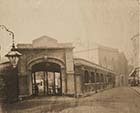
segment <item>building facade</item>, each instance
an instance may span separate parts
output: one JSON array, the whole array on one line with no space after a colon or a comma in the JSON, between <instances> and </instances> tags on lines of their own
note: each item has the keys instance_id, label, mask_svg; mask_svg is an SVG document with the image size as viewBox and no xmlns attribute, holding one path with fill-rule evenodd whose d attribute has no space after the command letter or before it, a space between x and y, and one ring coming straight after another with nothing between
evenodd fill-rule
<instances>
[{"instance_id":1,"label":"building facade","mask_svg":"<svg viewBox=\"0 0 140 113\"><path fill-rule=\"evenodd\" d=\"M133 78L133 83L131 84L136 85L138 85L140 80L140 45L139 47L140 41L139 34L137 34L131 38L133 48L132 52L133 50L133 57L132 55L133 61L133 67L134 67L132 71L129 75L130 75L130 79L132 80Z\"/></svg>"},{"instance_id":2,"label":"building facade","mask_svg":"<svg viewBox=\"0 0 140 113\"><path fill-rule=\"evenodd\" d=\"M48 96L66 95L73 96L82 95L86 93L93 92L97 92L104 89L114 87L116 82L115 81L117 75L118 77L118 74L114 71L102 65L97 64L87 60L78 58L78 59L74 58L73 55L73 47L71 43L59 43L54 39L47 36L43 36L34 40L33 40L31 44L18 44L17 47L17 51L19 51L22 55L19 60L17 67L15 68L12 67L9 62L1 64L0 67L0 79L1 81L5 81L6 90L5 95L7 95L9 101L10 100L15 101L22 98L32 96L39 96L43 95ZM14 92L11 94L12 90Z\"/></svg>"},{"instance_id":3,"label":"building facade","mask_svg":"<svg viewBox=\"0 0 140 113\"><path fill-rule=\"evenodd\" d=\"M123 85L127 86L128 84L128 79L129 75L128 70L128 61L124 53L122 51L119 55L119 62L118 60L119 64L119 67L120 77L122 81L120 82L121 84L119 85Z\"/></svg>"},{"instance_id":4,"label":"building facade","mask_svg":"<svg viewBox=\"0 0 140 113\"><path fill-rule=\"evenodd\" d=\"M39 93L48 93L48 95L59 94L57 95L68 94L70 95L75 93L74 84L74 76L73 51L72 53L73 48L71 43L64 43L66 44L58 43L55 39L45 36L40 37L40 38L33 40L32 44L18 44L17 46L18 50L22 55L19 62L18 67L19 90L19 94L21 97L26 96L33 95L33 93L35 93L36 88L35 84L38 83L38 84L46 86L43 90L43 91ZM41 85L40 87L39 91L40 89L41 91Z\"/></svg>"},{"instance_id":5,"label":"building facade","mask_svg":"<svg viewBox=\"0 0 140 113\"><path fill-rule=\"evenodd\" d=\"M102 66L112 70L116 72L119 72L119 66L118 68L119 62L118 63L119 59L119 51L116 49L108 47L103 46L99 46L98 49L98 54L99 60L98 58L99 65L103 65Z\"/></svg>"},{"instance_id":6,"label":"building facade","mask_svg":"<svg viewBox=\"0 0 140 113\"><path fill-rule=\"evenodd\" d=\"M128 83L128 63L127 59L122 51L121 54L117 49L101 46L99 46L98 50L99 52L99 64L102 65L102 66L112 70L118 73L120 76L119 75L117 79L116 79L118 83L118 85L122 85L120 86L127 85Z\"/></svg>"},{"instance_id":7,"label":"building facade","mask_svg":"<svg viewBox=\"0 0 140 113\"><path fill-rule=\"evenodd\" d=\"M125 53L120 53L118 49L113 48L100 45L96 45L90 52L89 50L90 57L88 58L84 52L80 52L76 54L76 57L80 57L83 58L88 59L93 62L101 66L116 72L120 76L117 76L116 83L119 85L117 86L123 85L127 85L128 77L128 73L127 69L128 67L128 63L127 59L124 54Z\"/></svg>"},{"instance_id":8,"label":"building facade","mask_svg":"<svg viewBox=\"0 0 140 113\"><path fill-rule=\"evenodd\" d=\"M140 60L140 56L138 55L140 55L140 51L139 47L140 47L139 45L140 41L139 34L136 35L131 38L133 49L133 64L135 68L138 68L140 63L139 60Z\"/></svg>"}]
</instances>

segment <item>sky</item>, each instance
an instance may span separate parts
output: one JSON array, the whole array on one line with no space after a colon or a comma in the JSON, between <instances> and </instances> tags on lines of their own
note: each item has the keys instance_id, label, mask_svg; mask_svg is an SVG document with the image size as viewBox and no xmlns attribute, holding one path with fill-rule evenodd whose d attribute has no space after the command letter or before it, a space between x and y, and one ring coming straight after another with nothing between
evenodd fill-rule
<instances>
[{"instance_id":1,"label":"sky","mask_svg":"<svg viewBox=\"0 0 140 113\"><path fill-rule=\"evenodd\" d=\"M99 44L114 48L118 48L121 51L125 52L126 57L129 59L132 55L132 51L131 38L139 32L139 13L138 0L0 0L0 25L5 25L9 29L14 32L15 36L15 40L16 44L19 43L31 43L33 39L35 39L43 35L48 35L46 36L52 37L58 40L58 42L73 42L77 49L81 46L86 49L87 48L93 48L93 45ZM1 52L2 56L10 49L12 40L6 31L0 29L0 38Z\"/></svg>"}]
</instances>

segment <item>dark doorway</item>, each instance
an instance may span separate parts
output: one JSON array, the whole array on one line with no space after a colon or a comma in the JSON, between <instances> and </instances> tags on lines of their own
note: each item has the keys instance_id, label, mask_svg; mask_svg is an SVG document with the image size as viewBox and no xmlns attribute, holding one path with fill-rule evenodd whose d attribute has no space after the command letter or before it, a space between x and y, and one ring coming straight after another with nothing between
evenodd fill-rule
<instances>
[{"instance_id":1,"label":"dark doorway","mask_svg":"<svg viewBox=\"0 0 140 113\"><path fill-rule=\"evenodd\" d=\"M61 69L59 65L54 63L46 62L42 62L44 63L39 63L34 65L32 68L32 89L33 95L39 96L42 95L51 95L53 96L58 95L62 95L62 86L61 73Z\"/></svg>"}]
</instances>

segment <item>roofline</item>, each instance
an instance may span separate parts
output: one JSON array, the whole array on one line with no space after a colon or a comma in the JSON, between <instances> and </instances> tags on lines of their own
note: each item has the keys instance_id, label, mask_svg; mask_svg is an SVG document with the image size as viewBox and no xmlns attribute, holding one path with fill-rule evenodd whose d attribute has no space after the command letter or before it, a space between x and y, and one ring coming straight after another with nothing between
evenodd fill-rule
<instances>
[{"instance_id":1,"label":"roofline","mask_svg":"<svg viewBox=\"0 0 140 113\"><path fill-rule=\"evenodd\" d=\"M102 69L100 70L104 70L105 71L106 70L112 73L117 74L117 72L115 72L112 70L104 67L100 65L87 60L82 58L74 58L74 60L79 60L84 61L91 64L92 65L98 66L97 69L98 67ZM75 65L76 65L76 64L75 63ZM82 65L82 64L81 63L81 65Z\"/></svg>"},{"instance_id":2,"label":"roofline","mask_svg":"<svg viewBox=\"0 0 140 113\"><path fill-rule=\"evenodd\" d=\"M119 50L115 48L105 46L101 45L100 45L96 48L98 49L108 50L107 51L119 52Z\"/></svg>"},{"instance_id":3,"label":"roofline","mask_svg":"<svg viewBox=\"0 0 140 113\"><path fill-rule=\"evenodd\" d=\"M45 47L34 47L30 48L17 48L17 50L40 50L53 49L74 49L74 47L47 47L49 48Z\"/></svg>"}]
</instances>

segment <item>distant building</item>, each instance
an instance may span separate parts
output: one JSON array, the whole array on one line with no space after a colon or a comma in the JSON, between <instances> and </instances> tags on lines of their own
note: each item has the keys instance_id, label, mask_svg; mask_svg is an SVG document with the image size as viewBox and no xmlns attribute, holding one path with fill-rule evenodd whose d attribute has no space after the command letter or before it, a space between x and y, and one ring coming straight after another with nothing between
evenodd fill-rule
<instances>
[{"instance_id":1,"label":"distant building","mask_svg":"<svg viewBox=\"0 0 140 113\"><path fill-rule=\"evenodd\" d=\"M98 49L98 61L99 65L103 65L102 66L112 70L116 72L119 72L118 64L119 58L119 53L118 49L116 49L108 47L103 46L99 46Z\"/></svg>"},{"instance_id":2,"label":"distant building","mask_svg":"<svg viewBox=\"0 0 140 113\"><path fill-rule=\"evenodd\" d=\"M117 84L120 85L127 85L128 77L128 62L123 52L120 53L118 50L118 49L107 47L103 46L99 46L98 49L98 59L99 65L103 65L102 66L114 71L118 73L119 73L120 77L118 78L119 80L117 81L121 81Z\"/></svg>"},{"instance_id":3,"label":"distant building","mask_svg":"<svg viewBox=\"0 0 140 113\"><path fill-rule=\"evenodd\" d=\"M121 75L120 76L122 81L121 82L122 85L127 85L128 83L128 63L127 59L124 54L123 52L119 54L119 62L118 60L119 65L118 63L119 72Z\"/></svg>"},{"instance_id":4,"label":"distant building","mask_svg":"<svg viewBox=\"0 0 140 113\"><path fill-rule=\"evenodd\" d=\"M139 47L139 43L140 39L139 38L139 34L136 35L131 38L133 47L133 64L135 68L138 68L139 66L139 58L140 60L139 54L140 56Z\"/></svg>"},{"instance_id":5,"label":"distant building","mask_svg":"<svg viewBox=\"0 0 140 113\"><path fill-rule=\"evenodd\" d=\"M87 52L85 53L82 51L78 53L77 52L75 56L78 57L84 58L89 60L97 64L101 65L101 66L116 72L120 75L117 80L119 86L120 85L127 85L128 71L127 73L128 69L127 70L128 66L128 62L124 54L125 53L120 53L118 49L114 48L107 47L105 46L100 45L96 46L94 49L90 50L89 48L89 55L91 56L87 57L88 52L87 54Z\"/></svg>"},{"instance_id":6,"label":"distant building","mask_svg":"<svg viewBox=\"0 0 140 113\"><path fill-rule=\"evenodd\" d=\"M132 43L133 47L133 57L132 55L133 59L133 67L134 67L130 74L128 75L133 78L133 76L135 81L136 79L136 81L135 85L139 83L140 79L140 48L139 50L140 46L139 45L140 41L139 34L137 34L131 38Z\"/></svg>"}]
</instances>

